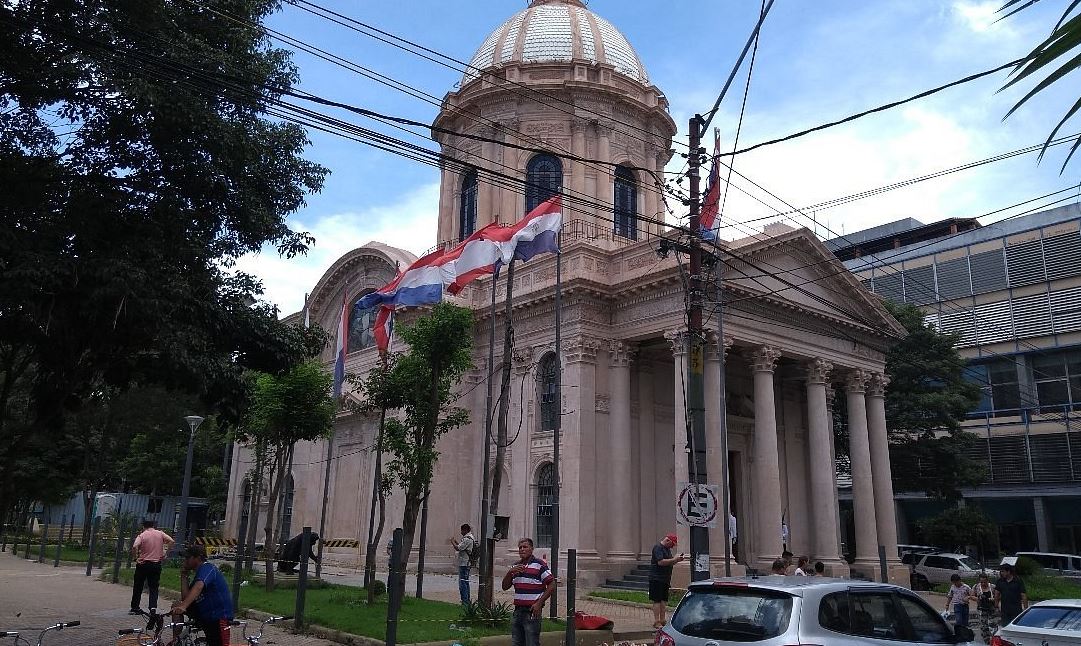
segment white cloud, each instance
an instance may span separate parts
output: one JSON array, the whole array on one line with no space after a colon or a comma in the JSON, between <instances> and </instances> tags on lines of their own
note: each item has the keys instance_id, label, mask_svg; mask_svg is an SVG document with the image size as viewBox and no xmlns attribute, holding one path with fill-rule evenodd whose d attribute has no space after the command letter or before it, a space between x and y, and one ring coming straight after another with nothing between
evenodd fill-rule
<instances>
[{"instance_id":1,"label":"white cloud","mask_svg":"<svg viewBox=\"0 0 1081 646\"><path fill-rule=\"evenodd\" d=\"M430 183L400 195L394 202L317 218L294 218L290 223L294 230L309 231L317 238L306 256L285 260L271 250L241 258L236 265L237 269L250 273L262 279L266 293L263 298L278 305L283 315L302 309L305 293L310 291L326 270L343 254L369 242L377 241L419 254L435 244L439 193L439 183Z\"/></svg>"},{"instance_id":2,"label":"white cloud","mask_svg":"<svg viewBox=\"0 0 1081 646\"><path fill-rule=\"evenodd\" d=\"M998 11L1002 4L1002 0L986 0L981 2L970 0L957 0L953 5L953 13L959 22L972 31L979 33L998 33L1007 34L1013 31L1008 20L998 21L1002 14Z\"/></svg>"}]
</instances>

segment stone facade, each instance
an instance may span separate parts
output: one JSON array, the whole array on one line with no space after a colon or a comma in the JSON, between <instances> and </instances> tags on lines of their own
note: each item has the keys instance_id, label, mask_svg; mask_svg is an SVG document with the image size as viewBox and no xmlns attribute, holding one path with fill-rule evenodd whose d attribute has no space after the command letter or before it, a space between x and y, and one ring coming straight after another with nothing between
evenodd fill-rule
<instances>
[{"instance_id":1,"label":"stone facade","mask_svg":"<svg viewBox=\"0 0 1081 646\"><path fill-rule=\"evenodd\" d=\"M542 256L517 266L513 287L514 363L509 426L511 430L498 514L510 516L511 536L536 536L545 523L546 488L541 476L552 460L553 434L542 424L541 366L549 352L559 352L562 364L560 546L576 548L584 586L624 572L675 525L676 482L688 480L685 392L687 338L682 272L676 257L657 255L657 238L675 234L656 223L639 223L636 241L613 230L613 166L573 159L596 159L660 172L669 159L675 127L660 90L604 61L521 61L522 38L508 46L507 26L495 34L505 56L491 74L474 75L447 97L435 125L445 153L523 180L532 152L443 134L442 129L478 134L562 157L564 194L592 199L567 199L563 239L561 347L555 349L555 256ZM895 558L896 538L883 406L884 354L889 338L904 330L808 230L800 229L723 244L725 334L709 338L705 373L708 481L719 482L722 460L717 448L721 357L725 357L731 498L738 525L738 563L762 569L782 552L782 517L789 527L788 550L825 562L836 575L850 572L840 555L830 386L847 389L858 534L854 569L877 579L878 544ZM479 527L489 329L497 325L496 366L502 353L503 311L493 320L489 306L493 287L491 278L476 281L453 301L475 310L475 368L460 386L460 403L472 411L472 423L442 440L430 504L428 564L449 571L451 554L446 541L463 521ZM366 538L374 463L372 450L377 421L343 412L336 423L331 456L327 537ZM333 330L342 304L384 284L410 255L371 243L342 257L315 286L310 301L311 320ZM297 447L292 529L318 525L328 444ZM477 198L477 226L519 219L525 209L521 192L481 183ZM461 169L444 168L437 240L459 240ZM241 447L233 468L227 526L236 532L248 453ZM636 169L638 214L650 218L664 210L649 173ZM346 370L363 376L378 360L374 347L349 353ZM519 29L529 29L535 8L565 5L584 13L581 3L534 0ZM397 491L390 501L384 538L401 520L401 499ZM711 532L712 562L721 568L724 534ZM509 559L515 546L504 541L496 558ZM687 545L687 532L680 527L680 545ZM506 285L494 286L502 300ZM343 551L334 558L357 559Z\"/></svg>"}]
</instances>

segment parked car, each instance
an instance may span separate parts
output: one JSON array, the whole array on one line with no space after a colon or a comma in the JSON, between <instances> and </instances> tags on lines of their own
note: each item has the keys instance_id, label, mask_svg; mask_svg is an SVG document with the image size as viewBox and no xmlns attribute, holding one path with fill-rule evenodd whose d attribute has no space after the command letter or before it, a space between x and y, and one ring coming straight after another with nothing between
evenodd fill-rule
<instances>
[{"instance_id":1,"label":"parked car","mask_svg":"<svg viewBox=\"0 0 1081 646\"><path fill-rule=\"evenodd\" d=\"M1081 645L1081 600L1077 599L1043 601L1033 604L1009 624L1000 628L992 640L992 646L1019 646L1038 643L1042 646L1074 646Z\"/></svg>"},{"instance_id":2,"label":"parked car","mask_svg":"<svg viewBox=\"0 0 1081 646\"><path fill-rule=\"evenodd\" d=\"M939 644L969 644L974 638L972 631L966 627L952 628L942 616L915 593L898 586L831 578L766 576L759 578L726 578L692 583L666 626L656 633L655 646L719 646L753 643L763 646L808 644L840 646Z\"/></svg>"},{"instance_id":3,"label":"parked car","mask_svg":"<svg viewBox=\"0 0 1081 646\"><path fill-rule=\"evenodd\" d=\"M936 554L943 551L938 548L930 546L906 545L898 545L898 553L902 563L910 566L918 562L923 555L928 554Z\"/></svg>"},{"instance_id":4,"label":"parked car","mask_svg":"<svg viewBox=\"0 0 1081 646\"><path fill-rule=\"evenodd\" d=\"M1056 572L1063 575L1076 577L1081 575L1081 556L1068 554L1044 552L1018 552L1015 558L1027 558L1033 560L1046 570L1050 572Z\"/></svg>"},{"instance_id":5,"label":"parked car","mask_svg":"<svg viewBox=\"0 0 1081 646\"><path fill-rule=\"evenodd\" d=\"M963 579L968 580L977 578L981 572L990 575L994 574L993 568L985 568L967 555L951 553L925 554L915 564L913 572L913 585L918 588L927 589L932 585L942 583L948 583L952 574L959 574Z\"/></svg>"}]
</instances>

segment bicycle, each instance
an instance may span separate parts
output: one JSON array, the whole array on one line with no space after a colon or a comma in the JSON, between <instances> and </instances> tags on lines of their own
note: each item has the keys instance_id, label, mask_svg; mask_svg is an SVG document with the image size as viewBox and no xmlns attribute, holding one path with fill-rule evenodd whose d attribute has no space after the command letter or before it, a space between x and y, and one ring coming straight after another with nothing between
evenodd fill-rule
<instances>
[{"instance_id":1,"label":"bicycle","mask_svg":"<svg viewBox=\"0 0 1081 646\"><path fill-rule=\"evenodd\" d=\"M239 623L243 626L242 636L249 646L260 646L263 633L266 625L272 623L292 620L294 616L272 616L261 623L258 633L252 636L247 636L247 622L234 622L234 624Z\"/></svg>"},{"instance_id":2,"label":"bicycle","mask_svg":"<svg viewBox=\"0 0 1081 646\"><path fill-rule=\"evenodd\" d=\"M37 640L36 646L42 646L44 636L51 631L59 631L65 628L80 626L81 621L72 621L70 622L62 622L48 627L41 631ZM13 637L15 646L22 644L25 646L31 646L30 642L25 638L20 636L20 632L16 631L5 631L0 633L0 638Z\"/></svg>"},{"instance_id":3,"label":"bicycle","mask_svg":"<svg viewBox=\"0 0 1081 646\"><path fill-rule=\"evenodd\" d=\"M118 629L118 643L122 642L123 637L135 635L140 646L164 646L168 644L175 646L205 646L207 642L201 626L186 616L183 621L165 623L164 618L169 615L143 611L140 613L148 618L147 626L143 628ZM233 627L245 625L243 621L232 620L229 625ZM170 632L178 633L169 638Z\"/></svg>"}]
</instances>

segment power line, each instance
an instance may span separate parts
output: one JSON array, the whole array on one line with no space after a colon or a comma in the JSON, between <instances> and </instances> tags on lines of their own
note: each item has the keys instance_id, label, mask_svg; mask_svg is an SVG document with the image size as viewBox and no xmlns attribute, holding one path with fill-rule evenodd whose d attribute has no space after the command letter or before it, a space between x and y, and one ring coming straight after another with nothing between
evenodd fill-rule
<instances>
[{"instance_id":1,"label":"power line","mask_svg":"<svg viewBox=\"0 0 1081 646\"><path fill-rule=\"evenodd\" d=\"M760 31L766 17L773 5L774 0L764 0L764 4L761 10L759 18L744 47L720 92L713 106L703 119L701 127L703 131L708 128L742 63L753 43L755 44L755 48L757 51L757 44ZM690 151L693 155L697 151Z\"/></svg>"}]
</instances>

